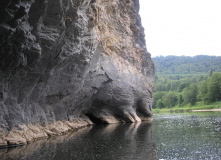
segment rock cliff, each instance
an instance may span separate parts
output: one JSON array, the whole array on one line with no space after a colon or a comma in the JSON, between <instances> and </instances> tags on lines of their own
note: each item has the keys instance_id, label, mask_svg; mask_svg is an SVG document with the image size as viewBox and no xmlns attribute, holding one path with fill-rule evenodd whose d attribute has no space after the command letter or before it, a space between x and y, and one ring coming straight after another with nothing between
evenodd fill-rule
<instances>
[{"instance_id":1,"label":"rock cliff","mask_svg":"<svg viewBox=\"0 0 221 160\"><path fill-rule=\"evenodd\" d=\"M144 120L149 120L152 115L152 95L154 84L154 66L150 55L147 51L144 36L144 32L139 14L139 0L1 0L0 5L0 84L0 145L4 145L26 143L35 139L65 132L85 125L92 122L97 123L103 123L134 122Z\"/></svg>"}]
</instances>

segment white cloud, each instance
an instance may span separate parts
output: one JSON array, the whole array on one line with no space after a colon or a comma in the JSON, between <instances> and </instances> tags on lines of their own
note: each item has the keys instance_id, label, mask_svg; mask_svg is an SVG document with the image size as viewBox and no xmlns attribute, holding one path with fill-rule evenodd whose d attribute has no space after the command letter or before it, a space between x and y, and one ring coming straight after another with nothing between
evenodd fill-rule
<instances>
[{"instance_id":1,"label":"white cloud","mask_svg":"<svg viewBox=\"0 0 221 160\"><path fill-rule=\"evenodd\" d=\"M183 55L192 56L201 54L221 56L221 0L140 0L140 14L142 19L142 23L145 30L148 51L151 53L152 57L160 55Z\"/></svg>"}]
</instances>

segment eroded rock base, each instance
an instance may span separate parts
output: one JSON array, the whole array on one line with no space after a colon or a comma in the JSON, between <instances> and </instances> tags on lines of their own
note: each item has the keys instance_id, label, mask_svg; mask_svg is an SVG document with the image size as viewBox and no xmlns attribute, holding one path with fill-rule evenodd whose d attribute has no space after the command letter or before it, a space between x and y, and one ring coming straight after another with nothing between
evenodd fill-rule
<instances>
[{"instance_id":1,"label":"eroded rock base","mask_svg":"<svg viewBox=\"0 0 221 160\"><path fill-rule=\"evenodd\" d=\"M44 138L61 135L67 134L67 133L75 131L79 129L94 124L88 119L76 119L78 120L70 121L63 121L65 122L58 121L54 123L50 124L38 125L31 125L33 124L27 125L20 125L18 129L12 129L10 132L6 133L1 130L0 131L0 149L5 147L12 146L23 145Z\"/></svg>"},{"instance_id":2,"label":"eroded rock base","mask_svg":"<svg viewBox=\"0 0 221 160\"><path fill-rule=\"evenodd\" d=\"M121 120L117 119L112 116L113 117L106 117L106 119L100 119L96 118L96 119L90 117L90 119L77 119L73 121L63 121L65 122L58 121L54 123L50 124L38 125L29 124L31 125L21 125L19 129L12 129L10 132L6 133L2 130L0 130L0 149L12 146L24 145L32 142L37 140L44 139L49 137L63 135L71 132L75 132L84 127L87 127L93 125L94 123L99 124L107 124L120 123L127 122L122 119ZM151 123L153 118L149 117L150 118L142 117L138 117L138 121L129 121L132 122L140 122L141 120L146 122L147 123Z\"/></svg>"}]
</instances>

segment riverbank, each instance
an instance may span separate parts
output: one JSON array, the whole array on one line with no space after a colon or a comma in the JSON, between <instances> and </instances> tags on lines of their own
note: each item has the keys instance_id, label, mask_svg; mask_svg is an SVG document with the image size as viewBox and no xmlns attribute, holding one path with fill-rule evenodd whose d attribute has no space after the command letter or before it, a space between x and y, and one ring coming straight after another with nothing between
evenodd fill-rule
<instances>
[{"instance_id":1,"label":"riverbank","mask_svg":"<svg viewBox=\"0 0 221 160\"><path fill-rule=\"evenodd\" d=\"M70 121L60 122L62 121L57 121L51 124L45 124L44 126L40 125L34 125L30 124L24 125L20 125L19 128L15 128L8 132L6 132L2 130L0 130L0 149L3 148L13 146L17 146L27 144L37 140L60 135L63 135L73 131L76 131L82 128L94 124L88 119L75 119L77 120Z\"/></svg>"},{"instance_id":2,"label":"riverbank","mask_svg":"<svg viewBox=\"0 0 221 160\"><path fill-rule=\"evenodd\" d=\"M8 132L0 129L0 149L28 144L41 139L46 139L50 137L58 136L77 131L82 128L94 125L96 123L94 123L87 117L83 117L85 118L79 118L71 121L67 121L61 122L63 121L57 121L51 124L34 124L21 125L17 128L13 128ZM131 119L131 121L118 121L113 119L115 117L109 117L109 119L106 119L105 124L113 124L129 122L130 123L134 123L142 121L149 123L153 122L151 117L144 117L140 116L136 121L132 121L134 119Z\"/></svg>"},{"instance_id":3,"label":"riverbank","mask_svg":"<svg viewBox=\"0 0 221 160\"><path fill-rule=\"evenodd\" d=\"M204 110L192 110L192 112L201 112L214 111L221 111L221 109L206 109Z\"/></svg>"},{"instance_id":4,"label":"riverbank","mask_svg":"<svg viewBox=\"0 0 221 160\"><path fill-rule=\"evenodd\" d=\"M215 103L207 105L202 105L198 104L194 106L190 106L178 107L177 106L172 108L154 109L153 108L153 113L163 113L178 112L193 112L208 111L221 111L221 102L215 102Z\"/></svg>"}]
</instances>

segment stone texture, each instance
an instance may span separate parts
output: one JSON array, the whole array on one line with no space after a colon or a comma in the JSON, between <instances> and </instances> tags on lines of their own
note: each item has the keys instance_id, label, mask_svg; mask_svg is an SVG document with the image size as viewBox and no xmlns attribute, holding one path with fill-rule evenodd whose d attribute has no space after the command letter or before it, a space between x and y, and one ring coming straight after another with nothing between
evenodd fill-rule
<instances>
[{"instance_id":1,"label":"stone texture","mask_svg":"<svg viewBox=\"0 0 221 160\"><path fill-rule=\"evenodd\" d=\"M152 112L152 95L154 84L154 66L150 55L147 51L144 37L144 33L139 14L139 0L133 0L33 0L1 0L0 5L0 12L1 14L0 25L0 122L1 134L5 136L15 130L12 135L7 138L7 143L12 144L28 142L43 136L48 135L60 134L59 130L68 131L72 126L67 121L73 122L77 119L83 121L87 115L94 123L108 123L133 122L150 119ZM20 132L26 132L30 137L20 136ZM39 132L39 126L45 128L44 132ZM0 138L0 144L5 144L5 140ZM20 137L20 141L14 142L14 138ZM52 123L55 128L46 128ZM59 126L55 124L59 122Z\"/></svg>"},{"instance_id":2,"label":"stone texture","mask_svg":"<svg viewBox=\"0 0 221 160\"><path fill-rule=\"evenodd\" d=\"M74 121L64 121L66 122L57 121L53 123L45 125L44 127L40 125L20 125L19 128L15 128L11 130L6 134L0 134L0 148L9 145L20 145L30 143L33 141L40 140L38 139L46 138L54 136L67 134L67 133L71 131L75 131L91 124L93 123L89 120L76 120Z\"/></svg>"},{"instance_id":3,"label":"stone texture","mask_svg":"<svg viewBox=\"0 0 221 160\"><path fill-rule=\"evenodd\" d=\"M63 143L67 143L67 142L76 138L83 133L83 134L88 133L91 129L93 127L86 127L73 132L71 132L67 134L61 136L57 136L51 137L47 139L39 139L39 140L29 144L17 147L12 147L0 149L0 156L1 160L8 159L27 159L31 159L30 156L41 150L46 146L58 146ZM49 154L45 153L45 156L47 156L43 159L49 159ZM51 156L50 157L50 159L53 159Z\"/></svg>"}]
</instances>

